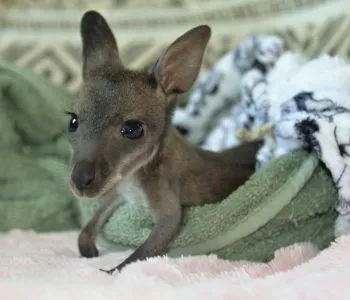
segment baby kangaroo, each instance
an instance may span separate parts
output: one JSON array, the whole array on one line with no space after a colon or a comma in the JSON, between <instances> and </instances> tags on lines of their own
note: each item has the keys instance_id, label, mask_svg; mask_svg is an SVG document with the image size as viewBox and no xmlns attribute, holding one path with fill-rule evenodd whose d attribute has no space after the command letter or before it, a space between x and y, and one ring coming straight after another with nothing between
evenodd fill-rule
<instances>
[{"instance_id":1,"label":"baby kangaroo","mask_svg":"<svg viewBox=\"0 0 350 300\"><path fill-rule=\"evenodd\" d=\"M111 273L131 262L166 253L168 245L180 229L183 207L220 201L245 182L254 171L255 159L258 143L251 143L219 153L213 153L193 148L171 124L172 113L176 105L178 95L189 90L195 81L200 69L204 52L212 31L208 26L199 26L192 29L174 41L149 71L132 71L124 67L120 58L116 41L105 19L98 12L90 11L84 14L81 23L81 32L83 47L83 81L81 93L72 113L69 128L69 139L73 150L70 188L78 197L93 198L101 197L106 200L80 234L78 243L81 255L85 257L99 256L94 242L102 227L124 201L137 201L147 206L154 220L154 227L146 241L119 265L106 272Z\"/></svg>"}]
</instances>

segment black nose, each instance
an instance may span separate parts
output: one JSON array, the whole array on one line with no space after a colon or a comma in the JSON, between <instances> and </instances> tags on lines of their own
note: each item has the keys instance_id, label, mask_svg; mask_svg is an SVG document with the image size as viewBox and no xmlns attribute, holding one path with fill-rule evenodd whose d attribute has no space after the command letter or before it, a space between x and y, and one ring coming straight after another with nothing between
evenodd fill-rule
<instances>
[{"instance_id":1,"label":"black nose","mask_svg":"<svg viewBox=\"0 0 350 300\"><path fill-rule=\"evenodd\" d=\"M78 190L82 190L88 187L93 181L95 177L95 171L94 164L90 162L86 161L81 161L76 164L73 169L72 173L71 178L75 186Z\"/></svg>"}]
</instances>

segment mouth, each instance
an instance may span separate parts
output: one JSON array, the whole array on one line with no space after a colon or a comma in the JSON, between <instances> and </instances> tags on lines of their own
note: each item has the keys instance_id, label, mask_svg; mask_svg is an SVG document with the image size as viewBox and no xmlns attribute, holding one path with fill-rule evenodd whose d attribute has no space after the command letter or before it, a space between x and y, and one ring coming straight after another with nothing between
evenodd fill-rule
<instances>
[{"instance_id":1,"label":"mouth","mask_svg":"<svg viewBox=\"0 0 350 300\"><path fill-rule=\"evenodd\" d=\"M118 183L122 178L122 176L118 175L119 176L115 176L114 180L106 180L102 182L100 181L97 182L96 180L87 187L83 188L78 188L72 179L73 178L70 179L69 186L72 192L77 198L84 199L95 199L100 197L105 194L118 184Z\"/></svg>"},{"instance_id":2,"label":"mouth","mask_svg":"<svg viewBox=\"0 0 350 300\"><path fill-rule=\"evenodd\" d=\"M94 185L93 185L88 188L81 189L77 188L73 181L71 180L70 179L69 187L72 192L77 198L86 199L91 199L98 198L101 193L95 188L94 189Z\"/></svg>"}]
</instances>

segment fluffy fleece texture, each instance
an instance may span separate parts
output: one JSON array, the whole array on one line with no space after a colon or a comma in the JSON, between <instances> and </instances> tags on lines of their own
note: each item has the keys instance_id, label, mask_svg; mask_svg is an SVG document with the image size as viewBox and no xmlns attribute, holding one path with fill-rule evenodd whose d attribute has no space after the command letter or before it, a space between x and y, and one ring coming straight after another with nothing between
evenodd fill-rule
<instances>
[{"instance_id":1,"label":"fluffy fleece texture","mask_svg":"<svg viewBox=\"0 0 350 300\"><path fill-rule=\"evenodd\" d=\"M1 249L0 274L0 299L51 299L85 299L219 299L348 299L348 279L350 275L350 236L343 236L327 249L320 253L309 243L300 244L276 251L274 259L268 263L229 262L219 259L215 256L201 256L177 259L164 258L159 257L131 264L122 271L111 276L99 271L99 268L107 268L121 261L128 253L124 252L105 254L100 257L92 259L80 258L75 244L77 236L75 232L63 233L41 234L16 230L0 236Z\"/></svg>"},{"instance_id":2,"label":"fluffy fleece texture","mask_svg":"<svg viewBox=\"0 0 350 300\"><path fill-rule=\"evenodd\" d=\"M272 68L284 49L284 43L279 37L267 35L246 37L237 47L228 52L220 58L213 68L204 73L199 79L198 83L190 95L186 106L175 110L173 121L174 125L183 131L187 132L186 137L193 144L200 144L204 141L203 147L215 151L239 143L232 132L237 131L237 124L241 124L247 122L245 113L243 118L238 118L237 123L232 121L232 115L235 119L246 108L241 105L244 101L242 94L246 89L244 86L244 77L246 73L252 70L258 70L264 73ZM236 106L237 102L241 103Z\"/></svg>"},{"instance_id":3,"label":"fluffy fleece texture","mask_svg":"<svg viewBox=\"0 0 350 300\"><path fill-rule=\"evenodd\" d=\"M273 159L287 153L293 149L304 147L314 151L320 160L325 163L331 174L338 191L339 204L337 208L339 215L335 227L335 235L350 234L350 140L349 136L350 128L350 65L340 58L323 55L310 61L295 53L283 51L283 41L275 37L258 36L245 39L235 51L235 59L230 68L235 68L245 62L246 68L241 68L240 87L240 100L219 123L208 136L201 146L206 149L217 151L240 144L254 136L256 131L261 131L260 137L266 135L264 144L257 154L257 168L268 163ZM188 116L188 124L182 122L180 127L186 127L189 133L197 129L191 125L198 116ZM216 100L227 110L224 99L217 91ZM211 106L205 104L201 109L206 115L210 115ZM187 107L191 107L195 99L190 97ZM223 80L217 89L219 91L225 88ZM179 124L178 112L174 119L174 124ZM198 110L197 115L205 115Z\"/></svg>"}]
</instances>

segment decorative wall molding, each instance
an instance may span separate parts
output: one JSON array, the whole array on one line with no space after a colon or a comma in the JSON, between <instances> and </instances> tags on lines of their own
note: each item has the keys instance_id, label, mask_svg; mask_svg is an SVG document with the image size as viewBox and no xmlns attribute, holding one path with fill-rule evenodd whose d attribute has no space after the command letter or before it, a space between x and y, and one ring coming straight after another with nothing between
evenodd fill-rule
<instances>
[{"instance_id":1,"label":"decorative wall molding","mask_svg":"<svg viewBox=\"0 0 350 300\"><path fill-rule=\"evenodd\" d=\"M350 10L350 0L237 0L235 1L206 1L200 4L184 5L176 7L135 8L107 9L97 4L88 7L92 9L97 9L103 13L121 41L126 42L137 39L147 41L154 38L169 40L191 27L205 22L214 28L214 36L220 36L239 33L243 35L251 34L260 31L264 31L279 27L283 28L311 22L321 22L328 18L340 15ZM1 36L5 39L17 36L27 40L35 40L39 39L51 41L57 38L61 40L68 40L72 43L79 43L79 24L82 14L87 9L73 10L39 10L35 9L21 10L0 10L0 22Z\"/></svg>"}]
</instances>

